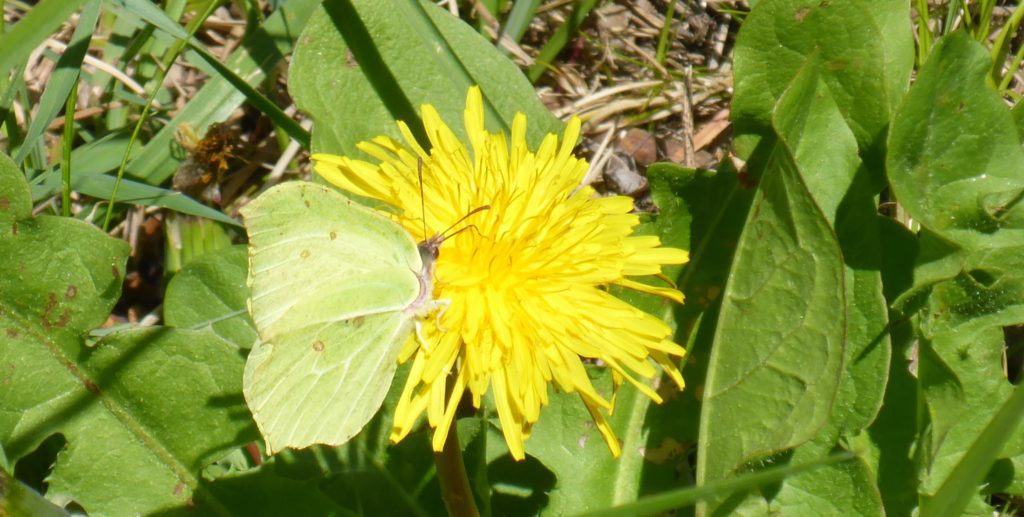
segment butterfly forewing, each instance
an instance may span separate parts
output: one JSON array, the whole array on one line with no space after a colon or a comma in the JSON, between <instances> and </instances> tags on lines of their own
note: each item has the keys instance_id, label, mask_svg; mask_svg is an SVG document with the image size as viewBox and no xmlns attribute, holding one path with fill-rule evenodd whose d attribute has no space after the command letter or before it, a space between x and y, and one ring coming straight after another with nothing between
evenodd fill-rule
<instances>
[{"instance_id":1,"label":"butterfly forewing","mask_svg":"<svg viewBox=\"0 0 1024 517\"><path fill-rule=\"evenodd\" d=\"M415 241L401 226L325 187L307 182L289 182L270 189L242 210L250 240L250 310L261 339L248 358L243 384L245 396L270 451L321 443L339 445L354 436L377 411L393 379L397 352L412 328L405 308L419 296L422 264Z\"/></svg>"}]
</instances>

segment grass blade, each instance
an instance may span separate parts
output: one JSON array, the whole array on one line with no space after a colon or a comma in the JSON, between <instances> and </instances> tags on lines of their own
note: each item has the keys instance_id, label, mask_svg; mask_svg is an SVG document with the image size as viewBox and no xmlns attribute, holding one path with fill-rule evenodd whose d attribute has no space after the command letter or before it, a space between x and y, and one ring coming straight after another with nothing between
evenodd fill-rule
<instances>
[{"instance_id":1,"label":"grass blade","mask_svg":"<svg viewBox=\"0 0 1024 517\"><path fill-rule=\"evenodd\" d=\"M0 77L9 78L10 71L25 61L31 52L50 36L67 19L78 9L85 0L43 0L37 4L18 22L7 32L0 37L0 65Z\"/></svg>"},{"instance_id":2,"label":"grass blade","mask_svg":"<svg viewBox=\"0 0 1024 517\"><path fill-rule=\"evenodd\" d=\"M175 117L147 143L137 157L130 161L127 167L128 173L151 184L159 184L171 176L178 167L178 161L171 155L176 127L186 123L200 133L213 122L223 121L245 100L245 96L226 80L220 77L212 77ZM283 56L290 53L295 41L315 8L319 6L321 0L290 0L267 18L266 22L257 30L225 61L225 65L248 83L257 84L265 78L267 71L274 69Z\"/></svg>"},{"instance_id":3,"label":"grass blade","mask_svg":"<svg viewBox=\"0 0 1024 517\"><path fill-rule=\"evenodd\" d=\"M573 12L563 25L559 27L541 49L534 63L527 71L527 75L531 82L535 83L551 65L550 64L575 35L579 27L596 4L596 0L581 0Z\"/></svg>"},{"instance_id":4,"label":"grass blade","mask_svg":"<svg viewBox=\"0 0 1024 517\"><path fill-rule=\"evenodd\" d=\"M517 43L521 40L534 16L540 4L540 0L516 0L501 30L501 33L496 41L500 42L502 36L507 36Z\"/></svg>"},{"instance_id":5,"label":"grass blade","mask_svg":"<svg viewBox=\"0 0 1024 517\"><path fill-rule=\"evenodd\" d=\"M66 49L58 60L55 71L48 81L39 102L36 115L32 120L26 132L24 140L14 160L20 166L32 148L50 123L56 118L69 95L78 82L82 63L88 50L100 10L100 0L91 0L82 11L79 21ZM73 119L74 106L67 112L68 118Z\"/></svg>"},{"instance_id":6,"label":"grass blade","mask_svg":"<svg viewBox=\"0 0 1024 517\"><path fill-rule=\"evenodd\" d=\"M157 206L185 214L198 216L239 227L238 222L220 211L205 205L177 191L157 187L123 178L118 189L118 201L147 206ZM85 173L76 173L70 180L71 190L96 198L109 201L113 196L116 178L107 174ZM45 173L40 184L33 186L33 197L38 198L38 191L52 191L59 187L63 180L58 171Z\"/></svg>"},{"instance_id":7,"label":"grass blade","mask_svg":"<svg viewBox=\"0 0 1024 517\"><path fill-rule=\"evenodd\" d=\"M68 95L66 104L63 139L62 144L63 151L62 170L62 215L66 217L70 217L71 198L70 200L71 186L72 147L74 136L74 131L75 121L73 115L78 96L78 83L77 78L72 84L71 90Z\"/></svg>"}]
</instances>

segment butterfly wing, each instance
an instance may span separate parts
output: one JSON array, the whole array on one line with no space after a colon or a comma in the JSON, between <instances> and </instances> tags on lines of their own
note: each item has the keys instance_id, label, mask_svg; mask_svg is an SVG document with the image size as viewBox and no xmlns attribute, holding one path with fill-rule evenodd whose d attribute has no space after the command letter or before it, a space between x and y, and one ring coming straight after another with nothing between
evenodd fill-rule
<instances>
[{"instance_id":1,"label":"butterfly wing","mask_svg":"<svg viewBox=\"0 0 1024 517\"><path fill-rule=\"evenodd\" d=\"M317 443L340 445L359 432L380 407L393 379L398 351L411 329L411 321L404 311L417 297L421 288L417 275L423 267L415 241L401 226L323 186L305 182L288 182L270 189L242 210L250 240L250 310L260 338L247 360L243 382L245 398L272 454L286 447L302 448Z\"/></svg>"}]
</instances>

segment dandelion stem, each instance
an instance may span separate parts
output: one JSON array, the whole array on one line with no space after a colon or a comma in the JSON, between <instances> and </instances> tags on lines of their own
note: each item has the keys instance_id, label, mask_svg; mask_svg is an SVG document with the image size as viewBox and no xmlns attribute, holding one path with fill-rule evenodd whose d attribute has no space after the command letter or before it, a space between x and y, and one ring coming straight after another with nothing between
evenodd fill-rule
<instances>
[{"instance_id":1,"label":"dandelion stem","mask_svg":"<svg viewBox=\"0 0 1024 517\"><path fill-rule=\"evenodd\" d=\"M478 517L479 513L470 486L464 465L457 433L457 421L453 421L449 428L443 451L434 453L437 474L441 488L442 496L445 502L449 515L453 517Z\"/></svg>"}]
</instances>

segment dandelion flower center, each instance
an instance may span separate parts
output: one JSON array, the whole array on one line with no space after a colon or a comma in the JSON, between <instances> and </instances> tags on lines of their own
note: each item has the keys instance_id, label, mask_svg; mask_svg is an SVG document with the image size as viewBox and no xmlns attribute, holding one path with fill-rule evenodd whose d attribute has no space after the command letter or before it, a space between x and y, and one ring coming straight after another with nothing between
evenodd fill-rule
<instances>
[{"instance_id":1,"label":"dandelion flower center","mask_svg":"<svg viewBox=\"0 0 1024 517\"><path fill-rule=\"evenodd\" d=\"M381 136L358 147L381 162L377 164L326 154L313 155L318 173L336 185L358 195L379 199L399 210L391 215L415 236L427 226L429 236L481 206L491 206L465 219L465 229L442 243L434 277L434 299L446 300L446 308L423 319L423 342L411 335L399 359L413 363L396 412L391 441L404 439L424 412L434 432L433 449L441 450L459 402L467 390L478 409L485 393L492 391L503 434L514 459L525 458L524 442L548 401L550 385L580 396L614 456L621 450L606 417L613 404L593 387L584 367L584 359L600 360L612 370L615 387L626 380L658 403L661 399L645 380L666 372L681 389L684 385L676 363L686 350L672 342L667 324L605 292L607 285L619 285L682 302L682 294L674 288L649 286L628 277L660 274L662 265L685 263L689 255L683 250L661 247L658 237L631 235L639 221L627 196L597 197L591 188L579 185L589 165L571 153L580 131L579 119L571 119L560 144L557 135L548 135L535 152L526 146L526 116L517 113L509 137L486 131L480 88L469 89L464 119L469 147L459 140L431 105L422 106L423 122L431 144L430 152L420 148L406 124L398 123L404 142ZM422 199L418 166L422 160Z\"/></svg>"}]
</instances>

